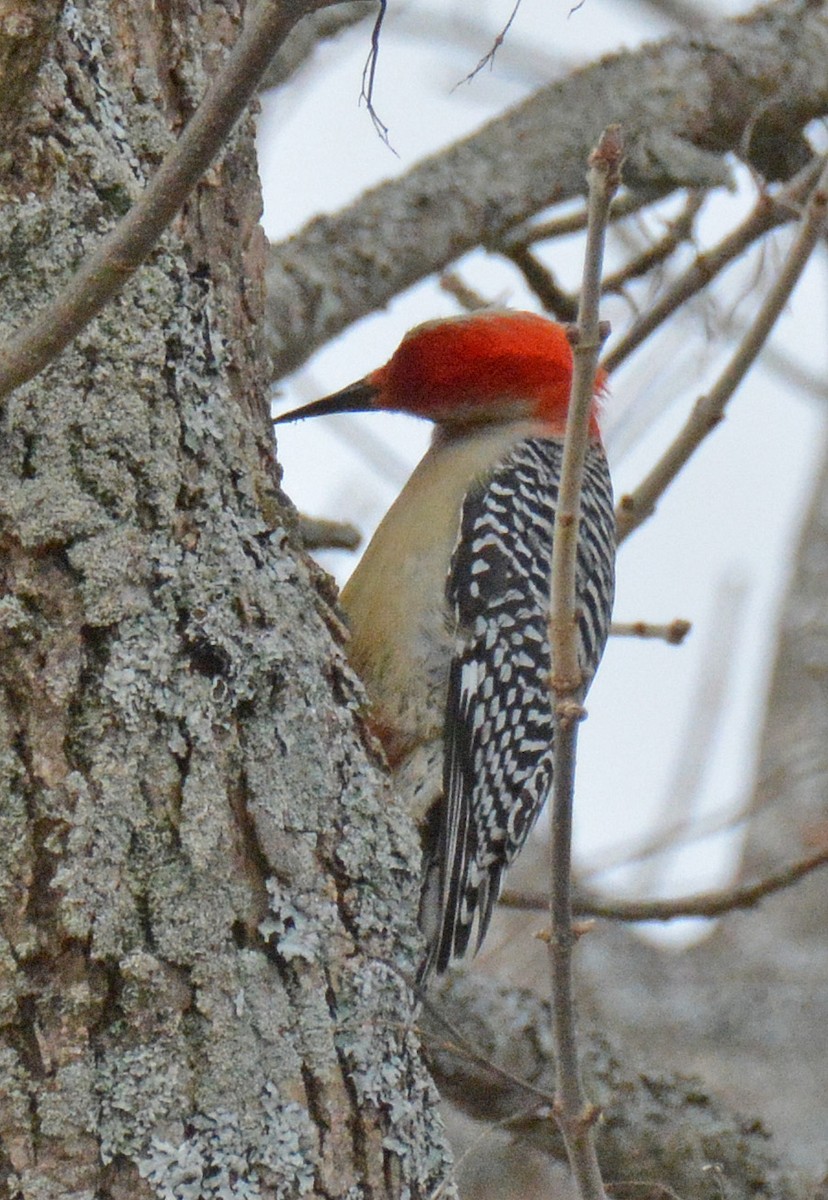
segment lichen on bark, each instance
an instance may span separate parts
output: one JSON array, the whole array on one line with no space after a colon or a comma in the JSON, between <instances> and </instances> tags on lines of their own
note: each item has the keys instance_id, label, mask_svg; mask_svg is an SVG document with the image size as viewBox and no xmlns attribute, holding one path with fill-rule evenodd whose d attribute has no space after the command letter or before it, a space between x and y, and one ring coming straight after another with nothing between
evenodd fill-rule
<instances>
[{"instance_id":1,"label":"lichen on bark","mask_svg":"<svg viewBox=\"0 0 828 1200\"><path fill-rule=\"evenodd\" d=\"M417 853L415 839L359 735L361 693L328 629L327 599L291 538L266 419L260 339L263 247L250 121L244 121L149 263L46 373L10 397L0 415L0 788L0 1196L253 1196L427 1194L445 1172L446 1158L432 1090L410 1025ZM8 166L0 235L10 248L0 302L6 328L22 325L133 198L197 100L200 87L240 25L236 5L192 5L184 14L91 0L66 6L29 104L31 156Z\"/></svg>"}]
</instances>

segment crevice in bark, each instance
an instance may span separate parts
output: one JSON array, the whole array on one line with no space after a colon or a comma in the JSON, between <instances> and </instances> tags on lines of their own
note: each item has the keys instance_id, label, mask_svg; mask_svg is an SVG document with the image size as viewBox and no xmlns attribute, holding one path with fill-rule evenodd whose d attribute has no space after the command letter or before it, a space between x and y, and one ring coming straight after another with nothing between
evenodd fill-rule
<instances>
[{"instance_id":1,"label":"crevice in bark","mask_svg":"<svg viewBox=\"0 0 828 1200\"><path fill-rule=\"evenodd\" d=\"M43 1060L37 1035L37 1012L35 996L31 993L18 998L17 1009L18 1019L11 1031L11 1039L23 1066L32 1078L41 1079L46 1076L46 1068Z\"/></svg>"},{"instance_id":2,"label":"crevice in bark","mask_svg":"<svg viewBox=\"0 0 828 1200\"><path fill-rule=\"evenodd\" d=\"M301 1064L301 1070L307 1110L315 1126L319 1141L319 1159L320 1163L324 1160L326 1139L330 1131L330 1125L327 1108L324 1102L324 1087L316 1078L305 1062ZM318 1194L326 1197L330 1195L321 1178L322 1173L318 1166L315 1175L315 1187Z\"/></svg>"},{"instance_id":3,"label":"crevice in bark","mask_svg":"<svg viewBox=\"0 0 828 1200\"><path fill-rule=\"evenodd\" d=\"M241 857L251 889L253 901L249 914L235 922L233 928L242 927L245 932L245 945L249 948L256 948L266 953L272 961L277 962L271 943L262 936L259 927L269 909L269 902L266 881L275 872L260 841L255 821L248 808L245 797L250 794L243 776L236 787L229 789L229 799L234 819L234 824L239 836ZM279 968L283 974L284 963L280 963Z\"/></svg>"},{"instance_id":4,"label":"crevice in bark","mask_svg":"<svg viewBox=\"0 0 828 1200\"><path fill-rule=\"evenodd\" d=\"M331 853L325 853L325 868L330 875L335 887L336 901L338 915L343 927L350 937L355 947L359 948L361 941L359 926L347 898L347 892L355 887L356 881L350 878L341 866L337 863L334 851L335 847L331 847Z\"/></svg>"},{"instance_id":5,"label":"crevice in bark","mask_svg":"<svg viewBox=\"0 0 828 1200\"><path fill-rule=\"evenodd\" d=\"M360 1116L362 1102L351 1074L346 1057L337 1045L336 1051L343 1082L343 1086L349 1102L347 1123L353 1150L353 1162L361 1181L365 1200L374 1200L374 1189L371 1183L375 1173L371 1165L368 1139ZM329 987L329 1004L333 989Z\"/></svg>"}]
</instances>

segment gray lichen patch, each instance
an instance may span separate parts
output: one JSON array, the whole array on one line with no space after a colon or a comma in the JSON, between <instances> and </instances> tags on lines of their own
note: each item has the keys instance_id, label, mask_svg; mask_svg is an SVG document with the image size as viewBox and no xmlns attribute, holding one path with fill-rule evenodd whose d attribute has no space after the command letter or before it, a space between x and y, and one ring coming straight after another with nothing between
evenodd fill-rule
<instances>
[{"instance_id":1,"label":"gray lichen patch","mask_svg":"<svg viewBox=\"0 0 828 1200\"><path fill-rule=\"evenodd\" d=\"M0 884L6 942L0 943L0 1134L20 1193L55 1196L67 1180L83 1195L195 1197L382 1195L392 1174L402 1195L426 1195L443 1172L442 1141L411 1021L418 847L363 746L356 717L362 696L326 626L326 600L288 540L263 408L256 316L261 300L251 213L257 209L250 128L242 121L214 173L118 296L41 376L15 394L0 412L0 548L5 588L0 603ZM0 208L0 238L15 260L0 284L0 319L9 330L24 324L131 202L167 145L210 72L198 47L232 41L242 15L230 4L179 14L161 29L158 9L86 0L63 7L62 23L35 102L39 187ZM374 958L396 966L372 976Z\"/></svg>"}]
</instances>

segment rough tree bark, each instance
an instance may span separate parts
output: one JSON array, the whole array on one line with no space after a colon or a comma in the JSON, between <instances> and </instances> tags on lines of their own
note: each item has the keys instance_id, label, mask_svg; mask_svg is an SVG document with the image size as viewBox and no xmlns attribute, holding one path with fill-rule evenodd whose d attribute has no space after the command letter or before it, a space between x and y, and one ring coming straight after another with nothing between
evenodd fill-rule
<instances>
[{"instance_id":1,"label":"rough tree bark","mask_svg":"<svg viewBox=\"0 0 828 1200\"><path fill-rule=\"evenodd\" d=\"M358 687L344 663L325 585L294 548L273 462L261 366L263 244L251 122L245 120L152 258L120 296L41 377L9 398L0 420L0 1197L262 1197L429 1194L446 1168L432 1088L410 1029L409 976L415 952L416 846L360 736ZM130 203L191 112L242 20L235 0L169 5L78 0L60 11L51 39L32 23L40 39L2 166L2 321L19 327Z\"/></svg>"}]
</instances>

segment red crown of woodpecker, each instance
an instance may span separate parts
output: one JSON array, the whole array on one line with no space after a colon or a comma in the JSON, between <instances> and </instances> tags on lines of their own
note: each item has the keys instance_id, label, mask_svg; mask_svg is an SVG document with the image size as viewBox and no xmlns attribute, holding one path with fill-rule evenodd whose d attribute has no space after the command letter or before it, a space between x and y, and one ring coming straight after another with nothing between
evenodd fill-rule
<instances>
[{"instance_id":1,"label":"red crown of woodpecker","mask_svg":"<svg viewBox=\"0 0 828 1200\"><path fill-rule=\"evenodd\" d=\"M561 435L564 431L572 381L572 351L564 326L530 312L491 311L432 321L417 326L406 335L388 363L340 391L276 418L277 423L332 413L375 410L404 412L450 426L490 422L521 416L539 420ZM605 374L600 371L596 377L596 396L590 423L591 435L598 436L598 399L605 386Z\"/></svg>"}]
</instances>

